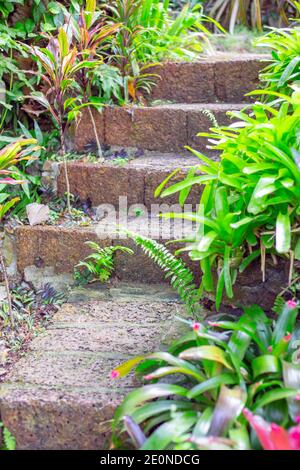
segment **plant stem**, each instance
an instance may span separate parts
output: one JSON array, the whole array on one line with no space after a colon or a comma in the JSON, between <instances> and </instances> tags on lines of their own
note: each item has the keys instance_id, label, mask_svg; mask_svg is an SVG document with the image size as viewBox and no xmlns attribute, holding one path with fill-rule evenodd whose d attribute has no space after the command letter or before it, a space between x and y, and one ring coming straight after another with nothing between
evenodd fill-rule
<instances>
[{"instance_id":1,"label":"plant stem","mask_svg":"<svg viewBox=\"0 0 300 470\"><path fill-rule=\"evenodd\" d=\"M60 122L59 128L60 132L61 150L63 158L64 167L66 184L67 204L67 208L70 215L71 213L70 190L70 185L68 172L67 163L66 153L65 138L64 131L61 123Z\"/></svg>"},{"instance_id":2,"label":"plant stem","mask_svg":"<svg viewBox=\"0 0 300 470\"><path fill-rule=\"evenodd\" d=\"M6 267L1 247L0 250L0 264L1 268L4 278L6 291L8 304L8 311L11 323L12 328L14 328L15 324L15 322L12 305L11 292L10 292L8 276Z\"/></svg>"},{"instance_id":3,"label":"plant stem","mask_svg":"<svg viewBox=\"0 0 300 470\"><path fill-rule=\"evenodd\" d=\"M99 158L103 158L103 155L100 142L98 135L97 129L93 114L90 106L88 106L88 109L90 117L93 127L95 137L98 150L98 154Z\"/></svg>"}]
</instances>

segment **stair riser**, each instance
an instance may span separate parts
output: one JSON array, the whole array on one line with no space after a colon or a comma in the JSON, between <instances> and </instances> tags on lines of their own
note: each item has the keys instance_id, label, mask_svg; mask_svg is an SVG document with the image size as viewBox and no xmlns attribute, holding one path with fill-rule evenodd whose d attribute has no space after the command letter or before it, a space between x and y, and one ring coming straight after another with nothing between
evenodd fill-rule
<instances>
[{"instance_id":1,"label":"stair riser","mask_svg":"<svg viewBox=\"0 0 300 470\"><path fill-rule=\"evenodd\" d=\"M160 76L156 86L153 90L151 98L155 100L167 100L180 103L223 102L239 103L246 100L244 95L259 86L259 72L266 66L261 57L254 56L245 58L230 60L210 60L194 63L167 63L157 67L153 67L149 69L149 73L154 73Z\"/></svg>"},{"instance_id":2,"label":"stair riser","mask_svg":"<svg viewBox=\"0 0 300 470\"><path fill-rule=\"evenodd\" d=\"M243 105L231 105L207 105L202 108L192 105L185 107L160 107L126 108L108 107L100 114L94 111L94 116L99 137L102 144L138 148L151 151L170 152L182 152L185 146L189 146L193 148L207 153L207 138L197 137L198 132L206 132L213 125L211 121L204 113L206 109L212 112L220 125L230 124L230 118L225 114L229 111L242 109ZM94 131L89 115L84 112L77 128L75 138L75 146L77 151L86 153L91 145L96 150Z\"/></svg>"},{"instance_id":3,"label":"stair riser","mask_svg":"<svg viewBox=\"0 0 300 470\"><path fill-rule=\"evenodd\" d=\"M161 199L155 198L154 193L157 188L170 174L171 170L144 168L135 168L96 164L74 163L68 164L68 174L71 193L80 197L81 201L90 201L94 208L102 204L111 204L118 210L120 198L126 196L128 207L134 205L141 208L145 208L151 212L151 205L164 204L172 205L178 203L178 194ZM57 191L59 196L63 196L66 191L65 174L63 166L60 164L57 182ZM199 201L201 191L199 186L192 190L186 202L195 206ZM182 180L186 174L187 170L183 170L173 177L169 184L174 184Z\"/></svg>"},{"instance_id":4,"label":"stair riser","mask_svg":"<svg viewBox=\"0 0 300 470\"><path fill-rule=\"evenodd\" d=\"M74 267L87 256L92 252L85 244L86 241L93 241L99 243L101 247L117 244L130 247L134 250L134 255L121 254L117 253L115 257L115 275L119 280L136 282L141 283L158 283L163 281L164 276L161 270L136 246L132 240L126 239L120 239L111 235L104 239L99 239L94 229L84 229L77 228L68 229L52 227L19 227L16 232L17 246L17 269L22 275L26 267L34 266L40 268L53 267L56 274L73 273ZM184 260L187 262L196 274L198 274L198 269L196 263L191 263L185 255ZM180 246L173 244L171 249L174 251ZM155 236L154 232L148 235ZM163 240L164 243L169 240ZM179 239L180 233L177 234Z\"/></svg>"}]
</instances>

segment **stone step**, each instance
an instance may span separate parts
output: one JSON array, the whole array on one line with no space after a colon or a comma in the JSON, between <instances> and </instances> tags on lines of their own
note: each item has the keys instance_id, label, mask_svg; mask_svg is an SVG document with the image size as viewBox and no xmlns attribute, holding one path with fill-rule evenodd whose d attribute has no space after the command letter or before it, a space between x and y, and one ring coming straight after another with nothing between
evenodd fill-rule
<instances>
[{"instance_id":1,"label":"stone step","mask_svg":"<svg viewBox=\"0 0 300 470\"><path fill-rule=\"evenodd\" d=\"M158 74L161 78L157 82L157 86L153 89L152 99L157 100L167 100L182 103L219 102L239 103L248 99L243 95L259 87L259 73L265 66L269 56L265 55L245 54L241 54L237 56L229 54L219 54L216 56L190 63L166 63L160 66L149 69L149 72Z\"/></svg>"},{"instance_id":2,"label":"stone step","mask_svg":"<svg viewBox=\"0 0 300 470\"><path fill-rule=\"evenodd\" d=\"M118 365L131 357L151 352L159 348L165 349L178 334L182 325L173 317L185 315L184 309L169 291L159 286L147 286L147 293L144 286L135 285L109 289L106 294L100 292L99 299L95 298L95 292L90 299L87 288L83 298L75 292L72 299L59 310L47 331L34 339L26 355L20 359L4 383L0 385L0 406L1 420L16 438L18 450L97 450L108 448L108 439L110 432L110 424L115 408L129 391L138 384L137 379L132 375L124 379L114 380L110 378L111 371Z\"/></svg>"},{"instance_id":3,"label":"stone step","mask_svg":"<svg viewBox=\"0 0 300 470\"><path fill-rule=\"evenodd\" d=\"M225 125L231 123L227 111L240 110L246 107L246 103L204 103L184 104L163 104L150 107L133 106L127 107L114 107L110 106L103 109L101 113L95 110L93 112L96 127L101 144L112 146L131 147L145 150L163 152L182 152L186 146L208 153L206 138L197 136L200 132L207 132L209 128L214 126L211 115L215 117L219 125ZM84 111L75 131L75 149L80 152L96 151L94 129L89 114Z\"/></svg>"},{"instance_id":4,"label":"stone step","mask_svg":"<svg viewBox=\"0 0 300 470\"><path fill-rule=\"evenodd\" d=\"M184 156L179 156L175 154L164 154L151 152L140 157L132 159L116 165L113 160L102 163L93 163L78 161L68 163L68 174L70 185L70 190L72 194L80 197L81 201L89 201L95 207L101 204L111 204L118 208L120 197L127 197L128 206L146 207L149 211L152 204L178 204L178 194L162 199L155 198L154 193L156 189L170 174L174 169L182 169L171 179L169 184L173 184L183 179L191 166L199 164L200 160L191 154ZM63 165L47 161L44 171L43 181L45 185L51 184L59 196L63 196L66 192L65 173ZM199 186L192 190L186 202L195 205L199 203L200 190Z\"/></svg>"},{"instance_id":5,"label":"stone step","mask_svg":"<svg viewBox=\"0 0 300 470\"><path fill-rule=\"evenodd\" d=\"M25 274L25 278L28 282L32 281L32 276L42 278L50 271L57 275L69 274L71 283L74 267L92 252L85 242L90 241L96 242L102 247L117 245L127 246L134 250L134 255L119 253L115 254L115 276L118 280L145 283L153 283L162 282L164 278L162 271L142 251L131 239L126 238L120 239L115 229L118 223L132 231L139 233L163 243L192 236L194 232L194 225L189 221L179 219L175 221L161 220L152 213L150 217L146 213L139 216L129 215L128 220L122 216L123 212L119 214L113 214L110 219L105 216L101 221L88 227L81 227L77 225L69 226L21 226L16 229L16 260L18 273ZM187 256L183 256L186 262L190 264L194 271L198 273L197 263L191 263ZM177 242L169 246L173 252L180 247Z\"/></svg>"}]
</instances>

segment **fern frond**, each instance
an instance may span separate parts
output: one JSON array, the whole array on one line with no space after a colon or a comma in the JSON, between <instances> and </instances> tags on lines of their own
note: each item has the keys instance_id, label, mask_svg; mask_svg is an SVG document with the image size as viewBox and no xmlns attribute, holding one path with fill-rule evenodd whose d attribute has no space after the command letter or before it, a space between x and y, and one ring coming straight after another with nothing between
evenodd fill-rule
<instances>
[{"instance_id":1,"label":"fern frond","mask_svg":"<svg viewBox=\"0 0 300 470\"><path fill-rule=\"evenodd\" d=\"M281 296L277 296L274 302L274 306L273 306L272 310L274 313L280 315L282 311L285 303L285 299Z\"/></svg>"},{"instance_id":2,"label":"fern frond","mask_svg":"<svg viewBox=\"0 0 300 470\"><path fill-rule=\"evenodd\" d=\"M219 128L220 127L218 122L215 116L210 110L206 109L200 109L200 112L208 118L212 123L215 128Z\"/></svg>"},{"instance_id":3,"label":"fern frond","mask_svg":"<svg viewBox=\"0 0 300 470\"><path fill-rule=\"evenodd\" d=\"M194 280L194 276L192 272L181 259L175 256L163 245L153 240L138 234L126 230L126 233L143 251L165 274L165 278L169 280L171 285L177 292L179 296L188 309L189 313L196 313L196 305L199 304L199 292Z\"/></svg>"},{"instance_id":4,"label":"fern frond","mask_svg":"<svg viewBox=\"0 0 300 470\"><path fill-rule=\"evenodd\" d=\"M89 241L85 243L94 251L86 257L84 261L80 261L75 267L79 267L85 268L85 270L93 276L93 280L100 280L100 282L105 282L109 280L112 275L114 271L114 254L118 251L128 254L133 254L133 252L130 248L118 245L114 246L102 247L95 242ZM80 273L75 271L75 275L77 279L80 278Z\"/></svg>"},{"instance_id":5,"label":"fern frond","mask_svg":"<svg viewBox=\"0 0 300 470\"><path fill-rule=\"evenodd\" d=\"M2 446L1 445L1 429L0 432L0 450L6 450L11 451L16 449L16 441L15 439L8 429L4 427L2 423L0 423L0 427L3 428L2 431L2 441L3 439Z\"/></svg>"}]
</instances>

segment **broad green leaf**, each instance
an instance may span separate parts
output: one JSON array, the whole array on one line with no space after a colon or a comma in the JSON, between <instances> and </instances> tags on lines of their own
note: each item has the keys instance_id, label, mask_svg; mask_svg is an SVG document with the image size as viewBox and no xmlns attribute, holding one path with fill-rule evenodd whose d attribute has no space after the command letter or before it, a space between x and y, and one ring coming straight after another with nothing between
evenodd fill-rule
<instances>
[{"instance_id":1,"label":"broad green leaf","mask_svg":"<svg viewBox=\"0 0 300 470\"><path fill-rule=\"evenodd\" d=\"M190 390L187 395L187 398L190 399L194 398L208 391L216 389L223 385L231 385L236 384L237 380L236 379L233 375L227 374L221 374L197 385Z\"/></svg>"},{"instance_id":2,"label":"broad green leaf","mask_svg":"<svg viewBox=\"0 0 300 470\"><path fill-rule=\"evenodd\" d=\"M293 332L297 317L298 313L298 305L292 306L287 302L284 306L282 311L277 319L275 328L273 333L272 340L272 345L274 346L284 337L289 334Z\"/></svg>"},{"instance_id":3,"label":"broad green leaf","mask_svg":"<svg viewBox=\"0 0 300 470\"><path fill-rule=\"evenodd\" d=\"M252 362L253 377L255 379L260 376L266 374L279 374L281 371L281 366L279 361L277 357L272 355L263 355L255 358Z\"/></svg>"},{"instance_id":4,"label":"broad green leaf","mask_svg":"<svg viewBox=\"0 0 300 470\"><path fill-rule=\"evenodd\" d=\"M277 217L276 224L276 249L278 253L288 253L290 249L291 243L291 228L290 219L288 214L285 214L279 213Z\"/></svg>"},{"instance_id":5,"label":"broad green leaf","mask_svg":"<svg viewBox=\"0 0 300 470\"><path fill-rule=\"evenodd\" d=\"M154 385L147 385L138 389L134 390L128 394L122 403L117 409L115 415L113 427L114 427L114 430L124 415L128 415L130 416L135 410L138 407L142 404L148 401L163 397L177 395L185 397L187 393L187 389L180 386L169 384L156 384Z\"/></svg>"},{"instance_id":6,"label":"broad green leaf","mask_svg":"<svg viewBox=\"0 0 300 470\"><path fill-rule=\"evenodd\" d=\"M280 389L275 389L265 393L264 394L261 398L257 399L255 403L254 404L253 409L254 411L264 407L265 406L271 403L279 400L291 398L295 397L299 394L299 390L284 388L278 388Z\"/></svg>"},{"instance_id":7,"label":"broad green leaf","mask_svg":"<svg viewBox=\"0 0 300 470\"><path fill-rule=\"evenodd\" d=\"M67 35L64 29L61 27L59 30L58 39L60 47L60 49L61 59L62 59L68 55L69 51L69 44Z\"/></svg>"},{"instance_id":8,"label":"broad green leaf","mask_svg":"<svg viewBox=\"0 0 300 470\"><path fill-rule=\"evenodd\" d=\"M203 184L215 179L217 179L217 175L202 175L192 178L186 179L178 183L177 183L166 189L161 193L161 197L164 197L169 196L182 190L195 185L198 184Z\"/></svg>"},{"instance_id":9,"label":"broad green leaf","mask_svg":"<svg viewBox=\"0 0 300 470\"><path fill-rule=\"evenodd\" d=\"M184 351L179 355L180 358L188 360L196 360L194 361L203 360L215 361L220 363L230 370L234 370L233 369L230 363L227 354L223 350L218 347L214 346L201 346L199 347L191 348Z\"/></svg>"},{"instance_id":10,"label":"broad green leaf","mask_svg":"<svg viewBox=\"0 0 300 470\"><path fill-rule=\"evenodd\" d=\"M180 436L184 434L191 429L197 420L197 413L193 411L181 412L183 413L178 412L173 419L163 424L154 431L143 445L140 450L163 450L165 449Z\"/></svg>"}]
</instances>

